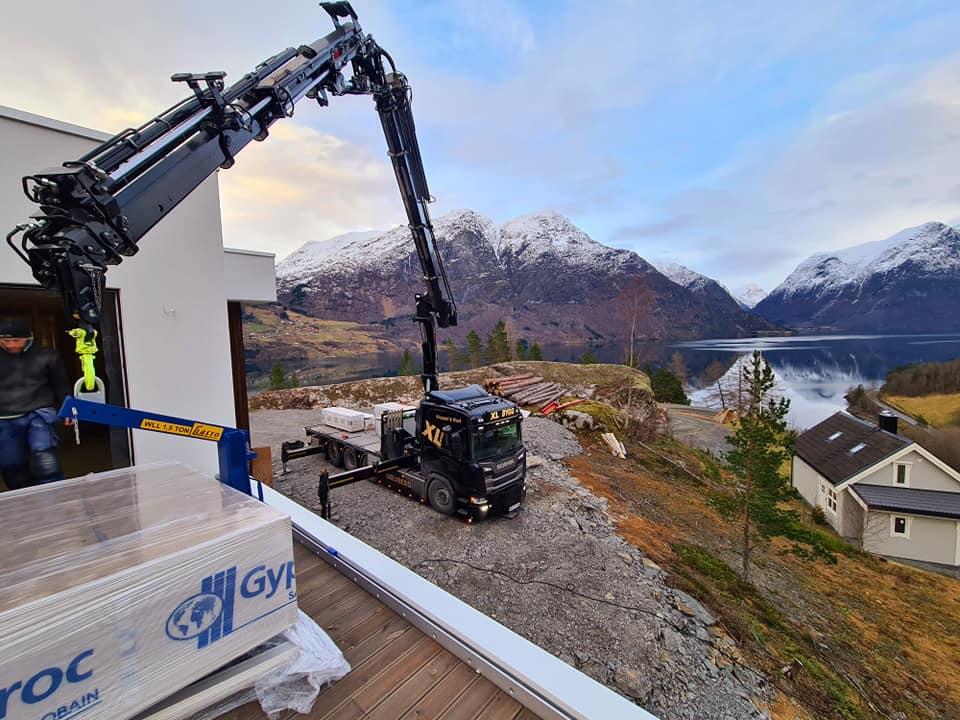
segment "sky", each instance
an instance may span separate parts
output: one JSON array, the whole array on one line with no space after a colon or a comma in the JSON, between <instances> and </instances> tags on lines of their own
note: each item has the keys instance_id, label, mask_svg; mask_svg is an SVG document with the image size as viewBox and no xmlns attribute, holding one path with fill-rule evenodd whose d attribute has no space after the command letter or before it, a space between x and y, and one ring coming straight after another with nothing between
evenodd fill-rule
<instances>
[{"instance_id":1,"label":"sky","mask_svg":"<svg viewBox=\"0 0 960 720\"><path fill-rule=\"evenodd\" d=\"M361 24L394 58L413 88L418 135L437 215L466 206L499 221L549 208L563 213L598 242L634 250L650 261L678 262L733 287L756 282L769 291L809 254L876 240L930 220L956 222L960 216L960 4L954 2L749 2L678 2L502 0L355 0ZM111 132L145 121L185 95L168 77L181 71L227 70L229 83L280 49L311 42L332 28L327 16L310 0L170 2L50 1L9 6L0 33L0 104ZM293 118L275 123L269 141L249 146L220 178L225 245L287 254L304 243L355 230L388 228L405 220L371 99L342 96L325 109L303 100Z\"/></svg>"}]
</instances>

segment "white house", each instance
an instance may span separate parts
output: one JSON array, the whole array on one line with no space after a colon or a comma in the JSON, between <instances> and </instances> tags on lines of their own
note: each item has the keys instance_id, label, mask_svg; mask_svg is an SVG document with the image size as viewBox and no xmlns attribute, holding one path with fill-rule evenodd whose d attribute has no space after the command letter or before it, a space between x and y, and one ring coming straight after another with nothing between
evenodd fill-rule
<instances>
[{"instance_id":1,"label":"white house","mask_svg":"<svg viewBox=\"0 0 960 720\"><path fill-rule=\"evenodd\" d=\"M828 521L841 536L862 546L864 550L880 555L960 571L960 474L922 447L897 433L897 418L887 414L880 416L880 428L841 411L798 436L792 466L792 484L810 505L822 507Z\"/></svg>"},{"instance_id":2,"label":"white house","mask_svg":"<svg viewBox=\"0 0 960 720\"><path fill-rule=\"evenodd\" d=\"M240 303L275 301L274 255L224 249L223 244L217 176L213 175L142 239L139 253L108 271L98 372L106 381L108 402L176 416L241 427L247 423ZM108 138L106 134L0 105L0 227L4 235L16 225L27 221L36 208L21 191L21 177L76 159ZM112 430L87 424L81 426L81 446L74 445L71 432L63 434L62 457L67 476L150 461L175 459L211 475L217 470L216 447L210 442L154 433ZM80 370L67 329L59 295L39 288L26 265L4 243L0 248L0 315L16 315L31 319L38 342L60 351L70 377L79 377Z\"/></svg>"}]
</instances>

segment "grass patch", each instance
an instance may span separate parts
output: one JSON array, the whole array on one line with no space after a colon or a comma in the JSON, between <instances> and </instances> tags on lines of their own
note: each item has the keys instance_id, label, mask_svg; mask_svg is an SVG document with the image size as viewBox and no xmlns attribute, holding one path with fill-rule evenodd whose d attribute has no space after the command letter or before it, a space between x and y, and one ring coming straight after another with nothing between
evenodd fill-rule
<instances>
[{"instance_id":1,"label":"grass patch","mask_svg":"<svg viewBox=\"0 0 960 720\"><path fill-rule=\"evenodd\" d=\"M884 402L909 415L933 427L941 428L960 425L960 392L950 394L935 394L913 397L893 395L883 397Z\"/></svg>"}]
</instances>

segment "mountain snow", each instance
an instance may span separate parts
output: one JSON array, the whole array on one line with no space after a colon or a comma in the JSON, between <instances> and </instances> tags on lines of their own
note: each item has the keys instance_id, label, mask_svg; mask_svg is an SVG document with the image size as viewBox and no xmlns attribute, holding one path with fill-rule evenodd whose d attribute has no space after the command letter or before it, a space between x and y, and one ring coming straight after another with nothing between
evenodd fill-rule
<instances>
[{"instance_id":1,"label":"mountain snow","mask_svg":"<svg viewBox=\"0 0 960 720\"><path fill-rule=\"evenodd\" d=\"M682 265L675 263L654 263L654 267L662 274L675 283L691 290L702 290L712 279L705 276Z\"/></svg>"},{"instance_id":2,"label":"mountain snow","mask_svg":"<svg viewBox=\"0 0 960 720\"><path fill-rule=\"evenodd\" d=\"M734 289L732 294L741 306L747 309L752 309L766 296L766 292L759 286L755 284L747 284Z\"/></svg>"},{"instance_id":3,"label":"mountain snow","mask_svg":"<svg viewBox=\"0 0 960 720\"><path fill-rule=\"evenodd\" d=\"M631 251L610 248L592 239L564 216L554 211L545 211L522 216L498 226L488 217L467 209L459 209L432 220L435 236L442 240L466 231L488 240L500 259L510 256L519 263L534 263L543 256L559 258L571 264L600 266L610 270L639 257ZM414 250L409 227L398 226L388 231L352 232L322 241L310 241L278 263L276 274L280 285L288 286L322 273L350 272L367 267L391 267L407 259Z\"/></svg>"},{"instance_id":4,"label":"mountain snow","mask_svg":"<svg viewBox=\"0 0 960 720\"><path fill-rule=\"evenodd\" d=\"M817 253L804 260L772 293L784 298L813 291L819 295L836 292L849 285L858 285L874 274L883 274L894 270L907 262L913 262L919 269L938 274L960 272L960 244L957 240L955 230L940 222L932 222L903 230L886 239L867 243L830 253Z\"/></svg>"}]
</instances>

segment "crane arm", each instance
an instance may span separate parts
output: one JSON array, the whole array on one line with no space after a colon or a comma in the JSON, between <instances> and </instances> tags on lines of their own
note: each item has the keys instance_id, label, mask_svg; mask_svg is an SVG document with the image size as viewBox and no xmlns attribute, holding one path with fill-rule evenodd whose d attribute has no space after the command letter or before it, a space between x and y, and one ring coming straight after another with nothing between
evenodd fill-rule
<instances>
[{"instance_id":1,"label":"crane arm","mask_svg":"<svg viewBox=\"0 0 960 720\"><path fill-rule=\"evenodd\" d=\"M333 20L335 30L311 44L287 49L267 59L233 85L226 86L225 73L177 74L170 79L186 84L193 94L143 125L117 134L78 160L23 178L23 192L40 208L29 223L17 226L7 237L8 244L28 264L40 285L61 292L68 315L88 334L99 329L104 278L107 268L136 253L142 237L215 171L232 167L236 155L253 140L265 140L274 121L293 115L295 104L307 97L327 106L330 95L367 94L374 98L426 283L426 294L417 297L417 316L424 333L424 383L427 390L435 388L436 350L432 324L456 325L456 308L446 279L427 210L430 197L416 136L406 77L395 70L391 57L362 29L349 2L320 3ZM384 71L385 58L393 71Z\"/></svg>"}]
</instances>

